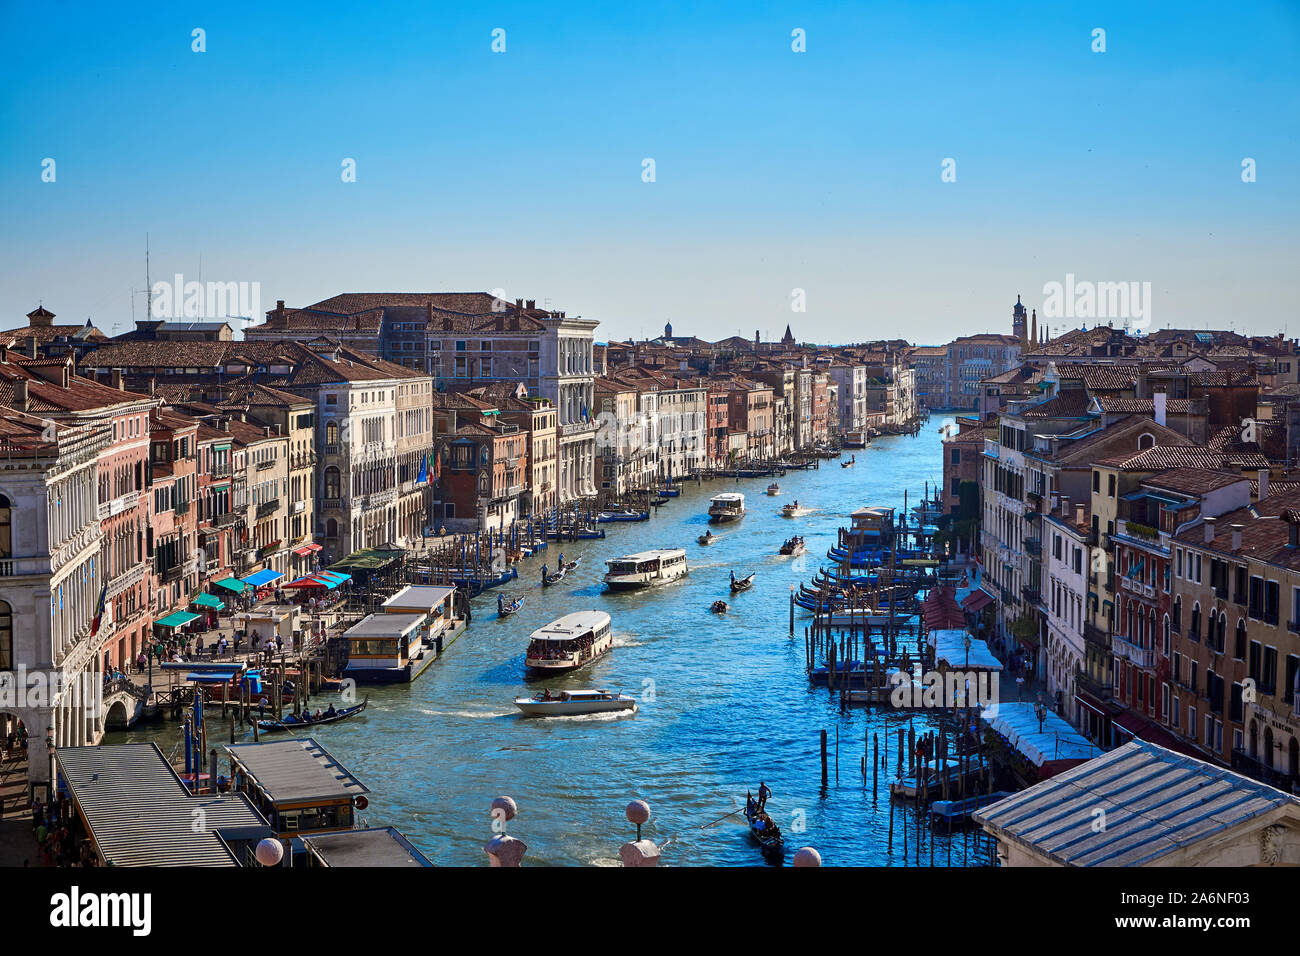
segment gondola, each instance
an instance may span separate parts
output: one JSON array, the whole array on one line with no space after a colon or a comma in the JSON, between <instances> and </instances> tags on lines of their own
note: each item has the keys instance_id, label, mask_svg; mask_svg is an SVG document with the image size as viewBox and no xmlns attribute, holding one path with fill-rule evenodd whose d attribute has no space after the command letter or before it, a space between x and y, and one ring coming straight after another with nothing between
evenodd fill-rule
<instances>
[{"instance_id":1,"label":"gondola","mask_svg":"<svg viewBox=\"0 0 1300 956\"><path fill-rule=\"evenodd\" d=\"M743 578L735 578L734 573L730 583L730 588L733 593L747 590L751 588L753 584L756 572L752 572Z\"/></svg>"},{"instance_id":2,"label":"gondola","mask_svg":"<svg viewBox=\"0 0 1300 956\"><path fill-rule=\"evenodd\" d=\"M563 569L566 573L572 571L578 567L581 561L581 555L573 560L563 564Z\"/></svg>"},{"instance_id":3,"label":"gondola","mask_svg":"<svg viewBox=\"0 0 1300 956\"><path fill-rule=\"evenodd\" d=\"M726 602L722 600L717 600L712 604L710 609L712 613L719 614L724 614L728 611L728 606Z\"/></svg>"},{"instance_id":4,"label":"gondola","mask_svg":"<svg viewBox=\"0 0 1300 956\"><path fill-rule=\"evenodd\" d=\"M519 610L524 602L524 596L521 595L509 603L505 602L504 597L499 594L498 601L498 616L502 618L510 616Z\"/></svg>"},{"instance_id":5,"label":"gondola","mask_svg":"<svg viewBox=\"0 0 1300 956\"><path fill-rule=\"evenodd\" d=\"M368 703L368 696L360 704L336 710L334 714L318 718L306 719L290 715L282 720L257 720L257 726L260 732L272 732L303 729L341 721L362 712Z\"/></svg>"},{"instance_id":6,"label":"gondola","mask_svg":"<svg viewBox=\"0 0 1300 956\"><path fill-rule=\"evenodd\" d=\"M764 855L771 854L780 854L783 850L783 839L780 829L766 812L758 810L755 804L753 808L747 807L745 813L751 835L759 845Z\"/></svg>"},{"instance_id":7,"label":"gondola","mask_svg":"<svg viewBox=\"0 0 1300 956\"><path fill-rule=\"evenodd\" d=\"M562 581L567 572L567 566L562 566L554 572L549 572L544 569L542 576L542 586L546 587L557 584Z\"/></svg>"},{"instance_id":8,"label":"gondola","mask_svg":"<svg viewBox=\"0 0 1300 956\"><path fill-rule=\"evenodd\" d=\"M852 467L855 463L855 456L849 460L845 462L840 462L841 468L847 468Z\"/></svg>"}]
</instances>

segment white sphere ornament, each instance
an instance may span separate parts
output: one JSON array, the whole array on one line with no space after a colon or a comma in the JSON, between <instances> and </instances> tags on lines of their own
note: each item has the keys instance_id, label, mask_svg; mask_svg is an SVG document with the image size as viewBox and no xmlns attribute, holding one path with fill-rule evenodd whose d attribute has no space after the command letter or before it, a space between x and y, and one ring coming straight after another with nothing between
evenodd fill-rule
<instances>
[{"instance_id":1,"label":"white sphere ornament","mask_svg":"<svg viewBox=\"0 0 1300 956\"><path fill-rule=\"evenodd\" d=\"M267 867L280 865L285 851L283 845L278 839L266 838L258 842L255 851L255 857L260 864Z\"/></svg>"},{"instance_id":2,"label":"white sphere ornament","mask_svg":"<svg viewBox=\"0 0 1300 956\"><path fill-rule=\"evenodd\" d=\"M651 815L651 810L648 802L640 799L632 800L627 806L625 813L629 822L639 826L647 822Z\"/></svg>"},{"instance_id":3,"label":"white sphere ornament","mask_svg":"<svg viewBox=\"0 0 1300 956\"><path fill-rule=\"evenodd\" d=\"M512 820L517 814L517 804L510 796L498 796L492 800L491 807L494 818L503 817L505 821Z\"/></svg>"},{"instance_id":4,"label":"white sphere ornament","mask_svg":"<svg viewBox=\"0 0 1300 956\"><path fill-rule=\"evenodd\" d=\"M803 847L796 852L793 858L793 865L797 867L821 867L821 858L819 852L815 849L811 847Z\"/></svg>"}]
</instances>

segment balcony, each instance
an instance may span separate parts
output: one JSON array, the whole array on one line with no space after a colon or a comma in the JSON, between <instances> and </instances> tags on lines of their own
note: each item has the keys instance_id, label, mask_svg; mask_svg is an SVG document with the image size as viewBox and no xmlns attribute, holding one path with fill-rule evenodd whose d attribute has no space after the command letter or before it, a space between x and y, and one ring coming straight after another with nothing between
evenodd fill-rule
<instances>
[{"instance_id":1,"label":"balcony","mask_svg":"<svg viewBox=\"0 0 1300 956\"><path fill-rule=\"evenodd\" d=\"M263 502L256 507L256 518L260 519L275 513L279 508L279 498Z\"/></svg>"},{"instance_id":2,"label":"balcony","mask_svg":"<svg viewBox=\"0 0 1300 956\"><path fill-rule=\"evenodd\" d=\"M1036 605L1040 602L1041 594L1038 588L1026 585L1022 587L1021 592L1026 603Z\"/></svg>"},{"instance_id":3,"label":"balcony","mask_svg":"<svg viewBox=\"0 0 1300 956\"><path fill-rule=\"evenodd\" d=\"M1113 689L1109 684L1102 681L1081 670L1076 670L1075 681L1077 689L1088 694L1099 701L1109 701L1113 695Z\"/></svg>"},{"instance_id":4,"label":"balcony","mask_svg":"<svg viewBox=\"0 0 1300 956\"><path fill-rule=\"evenodd\" d=\"M1300 779L1295 775L1270 767L1260 759L1251 756L1243 750L1233 749L1231 756L1231 768L1248 776L1289 793ZM1285 751L1278 751L1278 761L1287 759Z\"/></svg>"},{"instance_id":5,"label":"balcony","mask_svg":"<svg viewBox=\"0 0 1300 956\"><path fill-rule=\"evenodd\" d=\"M132 491L105 502L99 503L97 507L97 518L101 520L125 512L135 505L139 499L140 495L139 491Z\"/></svg>"},{"instance_id":6,"label":"balcony","mask_svg":"<svg viewBox=\"0 0 1300 956\"><path fill-rule=\"evenodd\" d=\"M1028 537L1024 539L1024 551L1028 554L1037 558L1041 558L1042 552L1041 539L1036 537Z\"/></svg>"},{"instance_id":7,"label":"balcony","mask_svg":"<svg viewBox=\"0 0 1300 956\"><path fill-rule=\"evenodd\" d=\"M216 465L209 471L209 476L211 480L225 479L231 477L231 467L229 463Z\"/></svg>"},{"instance_id":8,"label":"balcony","mask_svg":"<svg viewBox=\"0 0 1300 956\"><path fill-rule=\"evenodd\" d=\"M1109 651L1111 648L1111 638L1110 634L1100 628L1090 623L1085 623L1084 628L1084 633L1085 641L1105 650Z\"/></svg>"},{"instance_id":9,"label":"balcony","mask_svg":"<svg viewBox=\"0 0 1300 956\"><path fill-rule=\"evenodd\" d=\"M181 580L184 575L184 567L181 563L161 570L159 575L164 582L175 582Z\"/></svg>"},{"instance_id":10,"label":"balcony","mask_svg":"<svg viewBox=\"0 0 1300 956\"><path fill-rule=\"evenodd\" d=\"M1143 648L1116 634L1112 640L1112 648L1116 658L1121 658L1129 661L1139 668L1150 669L1154 666L1154 648Z\"/></svg>"},{"instance_id":11,"label":"balcony","mask_svg":"<svg viewBox=\"0 0 1300 956\"><path fill-rule=\"evenodd\" d=\"M260 462L256 465L257 472L269 470L275 467L276 461L273 459Z\"/></svg>"},{"instance_id":12,"label":"balcony","mask_svg":"<svg viewBox=\"0 0 1300 956\"><path fill-rule=\"evenodd\" d=\"M236 519L235 513L231 512L225 512L213 516L210 523L215 527L221 528L228 527L234 524Z\"/></svg>"}]
</instances>

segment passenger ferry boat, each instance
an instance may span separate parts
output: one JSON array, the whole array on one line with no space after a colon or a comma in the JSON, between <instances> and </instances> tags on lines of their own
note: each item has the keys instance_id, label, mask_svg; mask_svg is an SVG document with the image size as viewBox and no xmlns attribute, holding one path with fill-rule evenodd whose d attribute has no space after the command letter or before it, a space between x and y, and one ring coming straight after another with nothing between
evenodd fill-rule
<instances>
[{"instance_id":1,"label":"passenger ferry boat","mask_svg":"<svg viewBox=\"0 0 1300 956\"><path fill-rule=\"evenodd\" d=\"M629 710L637 711L635 698L625 694L603 690L575 690L563 691L553 694L548 689L533 696L516 698L514 703L526 716L554 716L575 715Z\"/></svg>"},{"instance_id":2,"label":"passenger ferry boat","mask_svg":"<svg viewBox=\"0 0 1300 956\"><path fill-rule=\"evenodd\" d=\"M608 571L604 577L605 585L612 590L626 590L644 588L667 583L677 579L688 573L686 553L683 549L658 549L640 552L607 561Z\"/></svg>"},{"instance_id":3,"label":"passenger ferry boat","mask_svg":"<svg viewBox=\"0 0 1300 956\"><path fill-rule=\"evenodd\" d=\"M558 673L584 666L612 650L612 632L610 615L602 611L590 610L568 614L533 632L526 652L525 665L533 673Z\"/></svg>"},{"instance_id":4,"label":"passenger ferry boat","mask_svg":"<svg viewBox=\"0 0 1300 956\"><path fill-rule=\"evenodd\" d=\"M727 492L715 496L711 499L708 513L711 521L718 523L733 521L741 518L745 515L744 494L737 492Z\"/></svg>"},{"instance_id":5,"label":"passenger ferry boat","mask_svg":"<svg viewBox=\"0 0 1300 956\"><path fill-rule=\"evenodd\" d=\"M853 429L846 432L843 439L843 447L853 449L864 448L869 445L871 438L871 429L867 428Z\"/></svg>"}]
</instances>

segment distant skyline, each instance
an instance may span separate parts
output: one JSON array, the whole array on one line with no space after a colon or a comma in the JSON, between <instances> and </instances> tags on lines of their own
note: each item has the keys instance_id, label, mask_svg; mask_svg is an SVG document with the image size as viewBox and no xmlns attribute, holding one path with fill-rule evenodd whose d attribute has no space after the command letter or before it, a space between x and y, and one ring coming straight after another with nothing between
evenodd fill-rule
<instances>
[{"instance_id":1,"label":"distant skyline","mask_svg":"<svg viewBox=\"0 0 1300 956\"><path fill-rule=\"evenodd\" d=\"M599 340L655 337L669 321L678 335L779 338L788 323L798 339L830 343L894 337L930 345L975 332L1009 332L1016 294L1056 331L1107 320L1044 316L1049 282L1149 283L1149 327L1231 328L1253 334L1300 334L1300 4L1268 1L1233 9L1210 3L1094 4L1086 10L1025 3L785 4L756 2L721 12L674 3L645 7L478 5L235 4L219 10L10 5L0 10L0 82L1 328L14 328L41 302L59 319L124 332L145 283L145 233L150 236L152 277L237 282L258 283L262 309L309 304L345 291L494 291L600 320ZM343 182L344 161L355 160L356 182ZM644 160L654 160L654 182L643 181ZM791 310L801 289L807 311Z\"/></svg>"}]
</instances>

